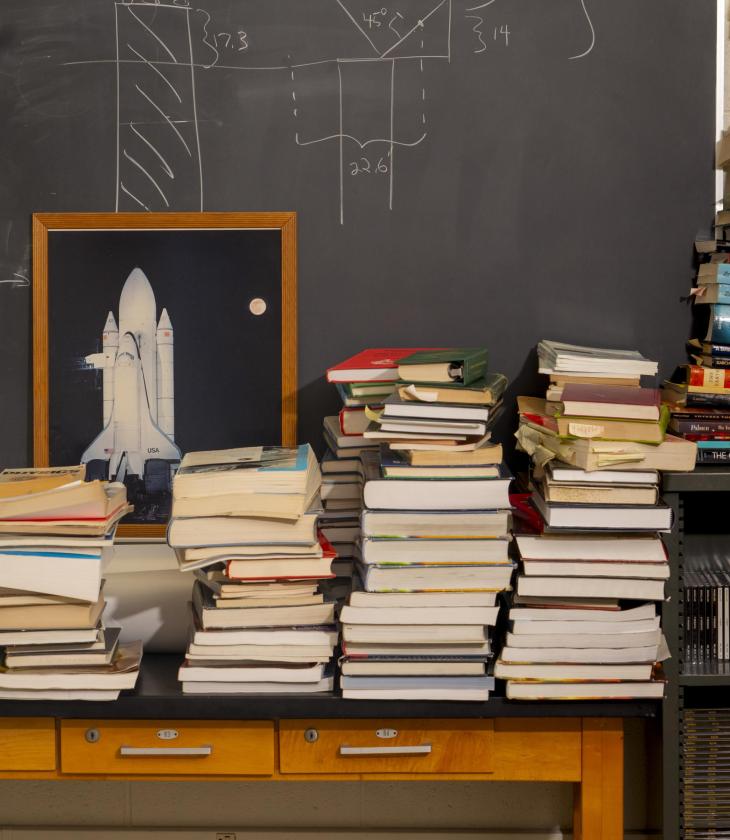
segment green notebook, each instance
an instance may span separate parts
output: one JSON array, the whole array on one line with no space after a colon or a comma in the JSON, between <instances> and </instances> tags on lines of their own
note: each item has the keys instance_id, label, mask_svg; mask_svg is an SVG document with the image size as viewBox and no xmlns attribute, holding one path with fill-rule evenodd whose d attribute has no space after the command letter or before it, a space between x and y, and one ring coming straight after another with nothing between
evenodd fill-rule
<instances>
[{"instance_id":1,"label":"green notebook","mask_svg":"<svg viewBox=\"0 0 730 840\"><path fill-rule=\"evenodd\" d=\"M489 352L484 348L447 348L447 349L428 351L419 351L398 360L398 372L401 380L411 383L454 385L466 386L486 375Z\"/></svg>"}]
</instances>

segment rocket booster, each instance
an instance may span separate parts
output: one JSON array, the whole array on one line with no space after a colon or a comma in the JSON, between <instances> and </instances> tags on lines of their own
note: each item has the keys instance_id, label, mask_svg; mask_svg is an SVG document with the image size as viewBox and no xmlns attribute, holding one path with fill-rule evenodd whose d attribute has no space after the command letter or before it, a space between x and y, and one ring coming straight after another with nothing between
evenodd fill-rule
<instances>
[{"instance_id":1,"label":"rocket booster","mask_svg":"<svg viewBox=\"0 0 730 840\"><path fill-rule=\"evenodd\" d=\"M174 334L168 311L164 309L157 323L155 293L141 268L134 268L126 280L120 297L118 326L112 311L108 314L102 333L102 353L86 356L87 363L103 370L103 429L82 455L83 464L97 459L109 462L109 477L113 479L127 474L144 475L146 461L150 459L180 461L181 452L174 442Z\"/></svg>"}]
</instances>

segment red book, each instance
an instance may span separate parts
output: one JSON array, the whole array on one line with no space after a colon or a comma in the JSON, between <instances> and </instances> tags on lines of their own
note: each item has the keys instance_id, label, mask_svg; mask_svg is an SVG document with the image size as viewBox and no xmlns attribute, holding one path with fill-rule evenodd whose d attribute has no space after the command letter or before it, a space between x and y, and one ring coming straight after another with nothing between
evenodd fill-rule
<instances>
[{"instance_id":1,"label":"red book","mask_svg":"<svg viewBox=\"0 0 730 840\"><path fill-rule=\"evenodd\" d=\"M569 383L564 386L561 398L565 415L655 421L659 420L661 404L660 390L653 388L643 388L627 386L580 384Z\"/></svg>"},{"instance_id":2,"label":"red book","mask_svg":"<svg viewBox=\"0 0 730 840\"><path fill-rule=\"evenodd\" d=\"M347 407L340 410L339 415L340 430L344 436L361 436L369 426L370 422L365 413L365 407ZM382 410L382 404L374 405L370 406L374 410Z\"/></svg>"},{"instance_id":3,"label":"red book","mask_svg":"<svg viewBox=\"0 0 730 840\"><path fill-rule=\"evenodd\" d=\"M326 373L327 381L332 383L341 382L363 382L382 381L393 382L398 380L398 361L403 358L416 352L429 351L439 348L376 348L364 350L343 362L329 368Z\"/></svg>"},{"instance_id":4,"label":"red book","mask_svg":"<svg viewBox=\"0 0 730 840\"><path fill-rule=\"evenodd\" d=\"M687 365L687 383L690 388L694 388L722 393L730 389L730 370L726 369L711 368L695 365Z\"/></svg>"}]
</instances>

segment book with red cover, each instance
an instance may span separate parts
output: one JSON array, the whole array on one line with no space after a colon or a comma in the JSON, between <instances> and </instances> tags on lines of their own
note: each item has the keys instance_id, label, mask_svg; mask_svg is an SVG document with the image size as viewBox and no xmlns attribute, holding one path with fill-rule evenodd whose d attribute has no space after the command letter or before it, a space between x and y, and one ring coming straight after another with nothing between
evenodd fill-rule
<instances>
[{"instance_id":1,"label":"book with red cover","mask_svg":"<svg viewBox=\"0 0 730 840\"><path fill-rule=\"evenodd\" d=\"M642 388L626 386L583 384L568 383L564 386L561 398L564 408L564 414L569 415L608 418L646 420L659 420L661 400L659 389L654 388Z\"/></svg>"},{"instance_id":2,"label":"book with red cover","mask_svg":"<svg viewBox=\"0 0 730 840\"><path fill-rule=\"evenodd\" d=\"M350 383L380 381L394 382L398 380L398 361L403 358L416 352L429 351L442 348L374 348L364 350L348 359L329 368L326 373L327 381L333 383L340 382Z\"/></svg>"},{"instance_id":3,"label":"book with red cover","mask_svg":"<svg viewBox=\"0 0 730 840\"><path fill-rule=\"evenodd\" d=\"M371 422L365 413L365 406L361 407L345 407L339 411L339 420L340 430L343 435L350 436L362 436ZM374 410L378 411L382 409L382 405L373 403L370 407Z\"/></svg>"}]
</instances>

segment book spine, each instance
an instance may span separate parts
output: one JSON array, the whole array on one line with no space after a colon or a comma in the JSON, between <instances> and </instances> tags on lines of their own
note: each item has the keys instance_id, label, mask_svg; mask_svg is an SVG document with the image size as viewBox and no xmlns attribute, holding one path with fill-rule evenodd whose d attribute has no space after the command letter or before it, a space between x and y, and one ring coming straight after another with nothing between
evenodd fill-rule
<instances>
[{"instance_id":1,"label":"book spine","mask_svg":"<svg viewBox=\"0 0 730 840\"><path fill-rule=\"evenodd\" d=\"M730 422L712 421L681 420L673 419L670 426L671 430L681 435L687 435L692 434L701 435L730 434Z\"/></svg>"},{"instance_id":2,"label":"book spine","mask_svg":"<svg viewBox=\"0 0 730 840\"><path fill-rule=\"evenodd\" d=\"M720 368L730 368L730 357L705 356L701 357L695 357L703 367Z\"/></svg>"},{"instance_id":3,"label":"book spine","mask_svg":"<svg viewBox=\"0 0 730 840\"><path fill-rule=\"evenodd\" d=\"M706 344L703 349L705 354L716 358L717 359L723 359L730 360L730 345L718 344Z\"/></svg>"},{"instance_id":4,"label":"book spine","mask_svg":"<svg viewBox=\"0 0 730 840\"><path fill-rule=\"evenodd\" d=\"M688 385L692 387L719 389L725 390L730 389L730 371L704 367L696 365L688 365Z\"/></svg>"},{"instance_id":5,"label":"book spine","mask_svg":"<svg viewBox=\"0 0 730 840\"><path fill-rule=\"evenodd\" d=\"M730 463L730 449L722 448L698 448L696 463L700 464L719 463Z\"/></svg>"},{"instance_id":6,"label":"book spine","mask_svg":"<svg viewBox=\"0 0 730 840\"><path fill-rule=\"evenodd\" d=\"M686 399L685 404L687 408L698 407L708 407L712 408L716 407L725 408L730 407L730 393L693 393L691 392L686 394Z\"/></svg>"}]
</instances>

